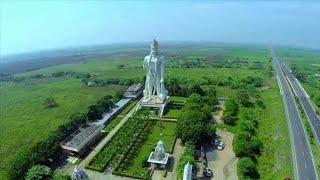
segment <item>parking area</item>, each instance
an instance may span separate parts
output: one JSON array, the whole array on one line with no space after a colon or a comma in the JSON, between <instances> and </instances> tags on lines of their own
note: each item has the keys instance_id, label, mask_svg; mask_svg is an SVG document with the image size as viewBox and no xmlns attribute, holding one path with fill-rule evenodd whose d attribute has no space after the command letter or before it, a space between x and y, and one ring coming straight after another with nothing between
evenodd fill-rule
<instances>
[{"instance_id":1,"label":"parking area","mask_svg":"<svg viewBox=\"0 0 320 180\"><path fill-rule=\"evenodd\" d=\"M222 140L225 144L225 146L223 150L219 150L218 151L217 146L213 145L206 147L206 149L207 167L213 171L213 177L210 179L229 180L236 180L238 179L237 172L237 163L238 159L233 151L232 147L232 143L234 135L230 132L218 129L217 128L217 132L218 138Z\"/></svg>"}]
</instances>

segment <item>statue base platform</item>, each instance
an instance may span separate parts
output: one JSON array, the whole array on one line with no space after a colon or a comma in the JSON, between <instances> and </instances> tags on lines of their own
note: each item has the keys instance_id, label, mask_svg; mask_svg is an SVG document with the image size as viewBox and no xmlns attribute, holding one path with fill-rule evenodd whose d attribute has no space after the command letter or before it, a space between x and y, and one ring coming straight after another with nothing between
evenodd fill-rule
<instances>
[{"instance_id":1,"label":"statue base platform","mask_svg":"<svg viewBox=\"0 0 320 180\"><path fill-rule=\"evenodd\" d=\"M155 96L153 98L152 96L147 98L143 97L139 102L139 104L141 108L150 108L159 109L159 112L158 113L161 118L163 114L165 108L169 102L169 96L167 96L167 98L163 101L162 101Z\"/></svg>"}]
</instances>

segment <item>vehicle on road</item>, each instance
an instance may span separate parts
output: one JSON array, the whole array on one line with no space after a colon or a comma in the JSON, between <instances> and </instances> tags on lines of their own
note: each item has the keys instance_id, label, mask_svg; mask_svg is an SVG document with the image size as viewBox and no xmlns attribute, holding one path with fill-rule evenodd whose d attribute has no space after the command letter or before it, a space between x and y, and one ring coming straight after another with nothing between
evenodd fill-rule
<instances>
[{"instance_id":1,"label":"vehicle on road","mask_svg":"<svg viewBox=\"0 0 320 180\"><path fill-rule=\"evenodd\" d=\"M211 169L207 168L204 168L203 172L203 176L206 177L213 177L213 173Z\"/></svg>"}]
</instances>

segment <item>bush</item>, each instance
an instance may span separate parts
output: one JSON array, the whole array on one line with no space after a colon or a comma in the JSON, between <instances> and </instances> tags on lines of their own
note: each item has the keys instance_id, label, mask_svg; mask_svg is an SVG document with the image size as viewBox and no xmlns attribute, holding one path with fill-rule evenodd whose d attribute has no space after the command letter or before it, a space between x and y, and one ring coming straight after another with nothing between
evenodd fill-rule
<instances>
[{"instance_id":1,"label":"bush","mask_svg":"<svg viewBox=\"0 0 320 180\"><path fill-rule=\"evenodd\" d=\"M224 113L223 118L224 122L229 125L235 125L238 119L239 106L235 98L233 97L231 97L225 101L225 107L226 109Z\"/></svg>"},{"instance_id":2,"label":"bush","mask_svg":"<svg viewBox=\"0 0 320 180\"><path fill-rule=\"evenodd\" d=\"M51 169L48 167L39 165L35 165L37 166L34 166L30 169L28 171L26 175L25 180L47 180L51 179L52 175Z\"/></svg>"},{"instance_id":3,"label":"bush","mask_svg":"<svg viewBox=\"0 0 320 180\"><path fill-rule=\"evenodd\" d=\"M52 178L52 180L71 180L71 176L67 174L57 173L56 172Z\"/></svg>"},{"instance_id":4,"label":"bush","mask_svg":"<svg viewBox=\"0 0 320 180\"><path fill-rule=\"evenodd\" d=\"M58 105L54 99L52 98L54 97L49 97L51 98L46 98L44 104L45 107L48 108L53 108L58 106Z\"/></svg>"},{"instance_id":5,"label":"bush","mask_svg":"<svg viewBox=\"0 0 320 180\"><path fill-rule=\"evenodd\" d=\"M239 176L244 178L242 179L259 179L259 176L260 178L257 168L256 170L257 165L256 164L251 158L247 157L242 157L244 158L240 158L240 159L237 166L238 168L238 174L241 175Z\"/></svg>"}]
</instances>

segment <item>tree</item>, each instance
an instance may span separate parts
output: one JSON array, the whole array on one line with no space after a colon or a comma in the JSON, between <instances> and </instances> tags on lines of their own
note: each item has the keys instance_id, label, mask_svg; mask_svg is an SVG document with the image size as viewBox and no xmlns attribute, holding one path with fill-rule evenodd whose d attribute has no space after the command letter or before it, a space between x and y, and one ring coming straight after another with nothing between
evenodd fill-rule
<instances>
[{"instance_id":1,"label":"tree","mask_svg":"<svg viewBox=\"0 0 320 180\"><path fill-rule=\"evenodd\" d=\"M204 91L203 90L199 84L193 84L189 89L189 94L195 93L201 95L205 95Z\"/></svg>"},{"instance_id":2,"label":"tree","mask_svg":"<svg viewBox=\"0 0 320 180\"><path fill-rule=\"evenodd\" d=\"M244 176L244 179L259 179L260 176L256 168L256 164L251 158L247 157L243 157L242 159L241 157L238 163L238 172L240 172L240 174Z\"/></svg>"},{"instance_id":3,"label":"tree","mask_svg":"<svg viewBox=\"0 0 320 180\"><path fill-rule=\"evenodd\" d=\"M115 96L118 100L122 99L123 98L124 90L123 89L121 90L117 90Z\"/></svg>"},{"instance_id":4,"label":"tree","mask_svg":"<svg viewBox=\"0 0 320 180\"><path fill-rule=\"evenodd\" d=\"M54 99L52 98L54 97L48 97L50 98L46 98L44 104L45 107L48 108L53 108L58 106L58 105Z\"/></svg>"},{"instance_id":5,"label":"tree","mask_svg":"<svg viewBox=\"0 0 320 180\"><path fill-rule=\"evenodd\" d=\"M247 91L243 89L238 91L238 95L237 97L240 104L245 107L250 107L254 104L250 101L250 96L248 92L249 91Z\"/></svg>"},{"instance_id":6,"label":"tree","mask_svg":"<svg viewBox=\"0 0 320 180\"><path fill-rule=\"evenodd\" d=\"M224 122L229 125L235 125L238 119L237 115L238 117L239 108L238 104L234 97L231 97L225 101L225 108L226 108L223 118Z\"/></svg>"},{"instance_id":7,"label":"tree","mask_svg":"<svg viewBox=\"0 0 320 180\"><path fill-rule=\"evenodd\" d=\"M30 169L28 171L26 175L25 180L47 180L51 179L52 175L51 169L48 167L40 165L35 165L37 166L34 166Z\"/></svg>"},{"instance_id":8,"label":"tree","mask_svg":"<svg viewBox=\"0 0 320 180\"><path fill-rule=\"evenodd\" d=\"M97 105L92 105L90 106L89 106L87 115L89 120L93 121L101 118L103 113L103 110L105 109L103 109Z\"/></svg>"}]
</instances>

